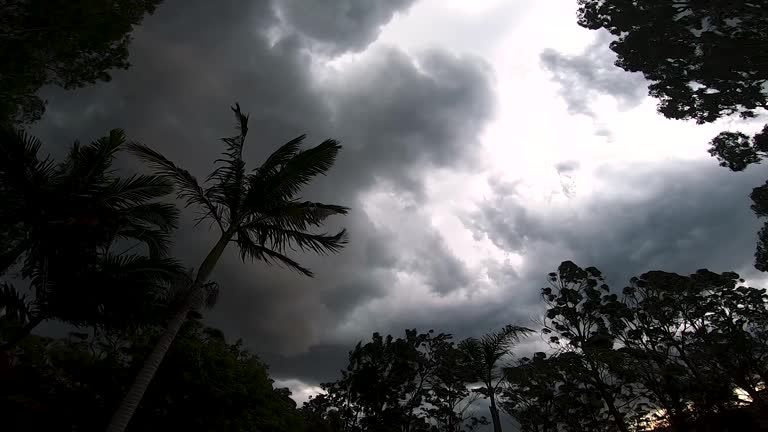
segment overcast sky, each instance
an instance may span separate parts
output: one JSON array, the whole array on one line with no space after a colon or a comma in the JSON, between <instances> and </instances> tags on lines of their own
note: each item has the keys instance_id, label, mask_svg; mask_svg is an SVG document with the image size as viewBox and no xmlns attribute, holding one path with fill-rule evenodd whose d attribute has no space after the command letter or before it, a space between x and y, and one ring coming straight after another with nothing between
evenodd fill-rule
<instances>
[{"instance_id":1,"label":"overcast sky","mask_svg":"<svg viewBox=\"0 0 768 432\"><path fill-rule=\"evenodd\" d=\"M203 178L223 146L216 139L234 133L230 105L238 100L251 119L245 158L254 166L286 140L307 132L311 145L331 136L344 145L337 167L306 190L305 198L350 206L350 216L333 220L332 227L346 226L352 235L348 249L333 257L298 256L317 273L311 280L278 268L240 262L232 249L213 276L224 289L220 303L207 319L233 339L240 338L266 360L279 384L290 386L301 401L321 382L334 379L352 345L376 331L401 335L406 327L449 332L459 337L478 335L509 323L527 325L542 312L538 294L547 274L565 260L602 269L618 289L632 276L655 269L687 273L705 267L717 271L734 270L750 278L760 278L750 269L758 223L749 208L748 193L767 176L760 165L737 175L722 168L706 153L707 143L720 129L755 131L759 124L729 120L702 126L660 117L641 77L614 67L608 36L576 26L576 0L274 0L167 0L136 32L131 49L132 69L115 73L114 81L71 92L47 90L48 112L33 132L60 150L75 139L91 140L119 126L132 138L151 146ZM192 230L190 217L178 235L176 253L189 266L197 266L216 236L202 227Z\"/></svg>"}]
</instances>

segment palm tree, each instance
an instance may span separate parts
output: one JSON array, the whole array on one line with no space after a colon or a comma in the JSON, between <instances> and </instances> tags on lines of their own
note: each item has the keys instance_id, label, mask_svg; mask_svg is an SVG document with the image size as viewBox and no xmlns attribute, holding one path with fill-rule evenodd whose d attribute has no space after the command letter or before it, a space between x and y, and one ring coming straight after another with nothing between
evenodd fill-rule
<instances>
[{"instance_id":1,"label":"palm tree","mask_svg":"<svg viewBox=\"0 0 768 432\"><path fill-rule=\"evenodd\" d=\"M197 309L201 301L202 289L228 245L233 242L237 245L242 260L251 259L285 266L311 278L313 273L285 254L286 249L295 247L321 254L338 252L347 242L346 229L332 235L311 233L310 228L321 226L329 216L348 213L346 207L299 200L297 193L317 175L324 175L332 166L341 147L335 140L327 140L312 148L300 150L304 135L291 140L272 153L261 166L251 171L246 171L243 155L244 142L248 131L248 118L237 103L232 109L235 114L239 135L221 140L227 145L222 158L216 161L218 165L207 178L208 187L201 186L191 174L148 147L137 143L131 144L130 150L156 170L157 174L175 183L179 197L202 211L199 221L210 220L219 230L219 238L198 268L187 298L167 326L112 419L108 428L109 432L122 432L126 427L158 368L189 312Z\"/></svg>"},{"instance_id":2,"label":"palm tree","mask_svg":"<svg viewBox=\"0 0 768 432\"><path fill-rule=\"evenodd\" d=\"M173 184L159 176L147 175L117 176L111 165L126 141L125 133L118 129L86 146L74 143L64 160L57 164L48 158L40 158L41 141L20 131L4 128L0 133L0 186L3 202L0 215L0 274L5 273L20 261L20 276L29 281L35 297L28 299L6 283L0 308L16 311L5 319L16 318L22 328L7 339L2 349L9 349L42 321L55 318L78 325L122 325L156 294L154 290L168 284L181 269L174 261L164 257L168 247L170 232L175 228L178 212L174 205L154 201L173 191ZM132 247L143 246L149 255L116 253L112 249L121 244Z\"/></svg>"},{"instance_id":3,"label":"palm tree","mask_svg":"<svg viewBox=\"0 0 768 432\"><path fill-rule=\"evenodd\" d=\"M5 127L0 134L0 151L4 156L0 162L0 189L5 203L0 211L1 235L6 242L0 255L0 274L4 273L23 255L33 256L33 260L42 259L43 251L60 247L61 236L90 250L102 248L119 239L135 240L145 244L152 256L160 256L167 251L169 233L175 228L178 212L174 205L153 201L173 191L173 185L165 178L150 175L116 176L112 166L115 157L127 141L124 132L118 128L87 146L75 142L64 161L57 165L49 158L41 159L38 155L41 145L38 139Z\"/></svg>"},{"instance_id":4,"label":"palm tree","mask_svg":"<svg viewBox=\"0 0 768 432\"><path fill-rule=\"evenodd\" d=\"M494 432L502 432L502 428L496 398L497 390L504 379L503 369L498 364L503 358L511 354L511 348L524 336L534 331L523 327L508 325L501 330L488 333L479 339L469 338L460 342L459 347L464 357L464 364L473 380L482 383L483 387L475 390L490 400L490 409Z\"/></svg>"}]
</instances>

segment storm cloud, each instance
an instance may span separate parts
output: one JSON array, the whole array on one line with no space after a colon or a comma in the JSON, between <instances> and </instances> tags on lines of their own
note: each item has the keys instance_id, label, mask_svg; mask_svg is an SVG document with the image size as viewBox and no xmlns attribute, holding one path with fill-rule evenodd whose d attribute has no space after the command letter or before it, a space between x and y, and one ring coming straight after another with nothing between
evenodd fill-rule
<instances>
[{"instance_id":1,"label":"storm cloud","mask_svg":"<svg viewBox=\"0 0 768 432\"><path fill-rule=\"evenodd\" d=\"M167 1L135 32L131 52L132 69L114 73L114 80L74 92L47 89L48 113L33 131L48 143L63 146L75 139L92 140L114 127L124 128L130 138L150 145L203 179L222 148L217 139L232 134L234 123L228 108L237 100L250 115L250 133L245 152L248 163L254 166L282 142L308 132L308 145L329 137L341 140L344 149L329 176L319 179L306 190L306 198L351 206L350 216L333 220L329 228L348 227L352 241L340 255L330 257L296 256L316 273L314 280L258 263L241 263L234 248L226 255L213 277L224 287L219 305L208 315L210 324L222 328L230 338L244 338L245 344L269 360L306 351L313 345L339 341L334 331L358 305L384 295L400 273L409 273L442 294L468 283L469 276L422 215L401 212L402 222L413 230L408 240L423 246L418 254L402 252L411 245L398 243L388 234L393 227L373 226L361 201L365 193L381 185L390 185L397 194L418 200L423 194L423 169L470 165L477 136L493 112L492 75L487 64L477 57L461 56L436 49L410 55L391 46L380 46L355 58L354 63L340 70L327 63L329 51L314 42L333 45L333 54L362 50L376 38L379 27L413 2L330 2L312 25L297 2L239 1L208 2L201 1ZM190 267L197 265L216 237L202 225L193 230L191 214L177 236L176 254ZM291 378L298 371L282 368L279 372ZM125 158L126 166L137 163Z\"/></svg>"},{"instance_id":2,"label":"storm cloud","mask_svg":"<svg viewBox=\"0 0 768 432\"><path fill-rule=\"evenodd\" d=\"M596 115L592 107L599 96L604 95L612 96L617 102L620 110L628 110L640 104L647 94L647 83L641 73L629 73L614 65L617 56L608 47L613 37L607 32L598 32L595 40L580 53L575 55L564 54L554 49L546 49L540 55L541 64L551 75L552 79L560 86L560 94L566 103L570 112L574 114L582 114L594 118Z\"/></svg>"},{"instance_id":3,"label":"storm cloud","mask_svg":"<svg viewBox=\"0 0 768 432\"><path fill-rule=\"evenodd\" d=\"M284 22L290 30L302 34L320 45L320 49L332 54L348 51L360 51L376 40L382 26L391 20L395 13L404 11L413 4L416 0L340 0L329 2L308 2L300 0L285 0L277 4L277 9Z\"/></svg>"},{"instance_id":4,"label":"storm cloud","mask_svg":"<svg viewBox=\"0 0 768 432\"><path fill-rule=\"evenodd\" d=\"M227 252L213 277L222 287L221 303L206 315L206 320L263 357L279 380L314 385L334 378L354 343L375 331L400 335L405 327L453 333L457 337L476 336L509 323L527 325L542 312L538 290L563 259L600 267L617 287L633 275L655 268L686 273L705 266L718 271L735 270L749 276L757 222L749 209L748 194L764 177L757 169L735 176L708 160L595 161L590 150L593 143L564 126L570 124L554 110L514 109L515 117L498 120L497 81L527 78L527 70L516 76L501 76L488 59L437 44L407 50L378 40L388 23L416 7L415 0L302 2L297 0L168 0L134 32L130 70L114 72L114 80L71 92L47 88L48 111L33 131L59 152L74 139L91 140L119 126L133 139L157 149L202 180L223 148L218 138L233 134L234 122L228 107L237 101L250 116L250 132L244 153L249 166L256 166L281 143L307 132L307 146L334 137L344 146L335 167L305 190L304 198L350 206L350 216L333 219L327 229L348 228L351 242L339 255L327 257L298 254L294 257L316 272L313 280L263 263L242 263L233 248ZM576 57L548 49L539 61L558 84L571 112L595 117L592 105L602 93L616 97L621 108L632 109L646 96L645 81L617 68L602 36ZM548 151L546 170L560 178L555 199L533 199L521 189L542 178L509 172L498 181L488 167L525 166L517 154L540 149ZM203 224L195 229L189 212L176 238L175 254L190 267L197 265L217 236ZM429 185L437 173L454 179L444 197L458 213L455 233L439 225ZM492 122L499 123L505 145L498 157L489 154L483 134ZM491 251L488 256L451 239L464 234ZM559 101L555 93L511 102L525 108L539 101ZM471 176L482 176L482 191L474 195L465 192ZM510 22L522 23L530 6L509 11ZM543 123L548 130L517 134L518 126ZM476 30L481 37L503 37L503 24L498 31ZM442 27L438 33L458 38L455 28ZM126 157L120 163L134 169L138 162ZM466 46L484 44L462 35ZM545 147L544 138L564 147ZM429 29L418 22L409 28ZM490 52L490 43L476 52Z\"/></svg>"},{"instance_id":5,"label":"storm cloud","mask_svg":"<svg viewBox=\"0 0 768 432\"><path fill-rule=\"evenodd\" d=\"M562 200L543 205L528 206L525 199L517 193L518 185L505 188L500 185L493 197L482 203L466 222L479 235L484 235L502 249L519 253L525 257L521 278L539 279L549 271L554 271L561 261L571 260L583 266L595 266L602 269L616 287L621 288L630 277L651 270L662 270L689 274L703 267L716 271L736 271L745 276L756 276L751 264L759 222L750 209L749 193L765 174L756 169L737 177L712 161L693 161L673 160L659 163L626 163L604 166L597 170L598 189L588 196Z\"/></svg>"}]
</instances>

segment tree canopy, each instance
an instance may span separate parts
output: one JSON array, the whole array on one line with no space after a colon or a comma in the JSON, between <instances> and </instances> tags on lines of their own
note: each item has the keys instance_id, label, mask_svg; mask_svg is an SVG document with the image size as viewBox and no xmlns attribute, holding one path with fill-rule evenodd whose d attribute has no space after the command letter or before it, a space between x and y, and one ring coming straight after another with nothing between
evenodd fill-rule
<instances>
[{"instance_id":1,"label":"tree canopy","mask_svg":"<svg viewBox=\"0 0 768 432\"><path fill-rule=\"evenodd\" d=\"M43 86L54 85L67 89L77 88L100 81L109 81L113 69L125 69L129 68L128 53L133 28L141 23L145 15L153 13L162 0L87 0L74 2L63 0L5 0L0 11L0 124L7 125L30 123L40 118L45 108L45 102L36 94Z\"/></svg>"},{"instance_id":2,"label":"tree canopy","mask_svg":"<svg viewBox=\"0 0 768 432\"><path fill-rule=\"evenodd\" d=\"M287 389L275 388L264 363L257 357L244 349L241 342L228 343L221 332L193 320L185 324L156 381L146 396L144 407L133 420L131 431L157 431L178 430L291 432L302 431L304 422ZM0 370L0 393L2 397L3 431L57 430L102 431L111 414L112 407L118 402L136 367L140 365L158 335L158 328L152 328L129 334L101 333L94 336L77 332L61 339L32 336L23 342L21 353L10 370Z\"/></svg>"},{"instance_id":3,"label":"tree canopy","mask_svg":"<svg viewBox=\"0 0 768 432\"><path fill-rule=\"evenodd\" d=\"M3 198L0 220L0 275L10 273L0 297L0 307L10 307L18 324L24 326L16 336L12 335L4 342L11 345L43 320L56 319L76 325L116 327L141 324L151 316L151 305L178 277L182 267L167 255L171 231L175 228L178 212L175 206L158 201L172 191L172 185L160 177L149 175L118 176L114 171L113 161L128 139L119 128L87 145L74 143L64 159L58 163L41 155L42 143L35 137L4 127L0 134L0 188ZM28 285L32 295L22 293L12 286L13 281Z\"/></svg>"},{"instance_id":4,"label":"tree canopy","mask_svg":"<svg viewBox=\"0 0 768 432\"><path fill-rule=\"evenodd\" d=\"M768 81L768 15L762 2L747 0L661 1L607 0L579 0L579 25L591 29L605 29L618 38L609 46L619 56L616 65L630 72L642 72L650 82L650 95L659 100L658 110L666 117L676 119L692 119L700 123L711 122L728 115L737 114L745 118L754 117L757 109L768 107L768 96L763 85Z\"/></svg>"}]
</instances>

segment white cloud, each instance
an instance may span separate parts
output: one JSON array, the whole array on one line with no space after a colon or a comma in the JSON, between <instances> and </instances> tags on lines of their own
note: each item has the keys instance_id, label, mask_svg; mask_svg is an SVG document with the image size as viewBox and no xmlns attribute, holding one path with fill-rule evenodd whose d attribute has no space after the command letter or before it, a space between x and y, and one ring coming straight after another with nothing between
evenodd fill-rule
<instances>
[{"instance_id":1,"label":"white cloud","mask_svg":"<svg viewBox=\"0 0 768 432\"><path fill-rule=\"evenodd\" d=\"M292 392L291 398L300 406L310 398L323 392L319 386L309 385L297 379L286 379L284 380L275 380L273 387L276 388L287 388Z\"/></svg>"},{"instance_id":2,"label":"white cloud","mask_svg":"<svg viewBox=\"0 0 768 432\"><path fill-rule=\"evenodd\" d=\"M449 249L476 278L452 297L439 297L412 274L400 274L397 286L390 287L385 295L359 305L348 321L339 327L342 333L360 332L361 322L366 330L388 328L395 322L404 327L413 311L410 304L443 312L468 299L459 293L475 292L472 303L489 304L499 300L498 280L482 280L492 267L508 265L519 270L526 261L525 253L505 250L466 227L464 215L476 208L485 206L491 190L498 192L500 183L515 184L516 205L541 215L564 210L582 215L585 207L613 188L601 178L600 169L630 163L665 163L671 159L680 162L710 159L706 151L709 139L734 121L730 120L703 126L665 119L655 111L655 100L634 96L631 104L594 89L586 102L593 117L574 115L563 99L560 87L542 66L539 55L547 49L555 49L559 55L577 56L586 49L605 48L594 44L608 43L594 33L576 25L575 0L560 0L544 2L486 1L464 8L455 2L423 0L396 18L384 28L380 37L369 49L392 44L411 53L434 47L481 56L493 69L498 110L481 135L482 146L475 150L481 162L470 169L434 169L420 172L427 182L425 201L392 213L400 198L396 190L374 189L365 200L367 213L382 226L395 227L395 231L409 224L429 224L425 229L437 231ZM400 251L420 251L421 235L397 235L390 236ZM602 65L611 80L603 90L620 89L623 70L609 70L610 65ZM536 287L521 286L516 281L503 289L534 291ZM633 76L626 75L627 86L633 85ZM645 192L658 194L658 188ZM504 17L497 22L489 17Z\"/></svg>"}]
</instances>

